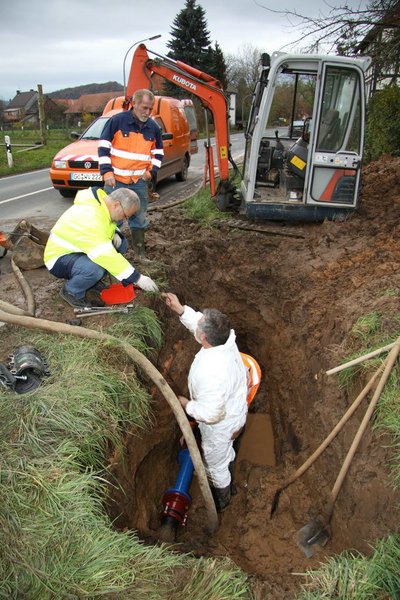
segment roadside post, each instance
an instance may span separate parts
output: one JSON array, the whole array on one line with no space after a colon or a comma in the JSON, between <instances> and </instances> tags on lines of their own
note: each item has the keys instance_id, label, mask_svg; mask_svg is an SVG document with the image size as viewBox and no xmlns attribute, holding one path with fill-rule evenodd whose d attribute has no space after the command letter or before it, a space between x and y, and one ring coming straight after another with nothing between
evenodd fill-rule
<instances>
[{"instance_id":1,"label":"roadside post","mask_svg":"<svg viewBox=\"0 0 400 600\"><path fill-rule=\"evenodd\" d=\"M8 135L5 135L4 138L6 149L7 156L7 160L9 168L12 168L13 164L13 160L12 153L10 138Z\"/></svg>"}]
</instances>

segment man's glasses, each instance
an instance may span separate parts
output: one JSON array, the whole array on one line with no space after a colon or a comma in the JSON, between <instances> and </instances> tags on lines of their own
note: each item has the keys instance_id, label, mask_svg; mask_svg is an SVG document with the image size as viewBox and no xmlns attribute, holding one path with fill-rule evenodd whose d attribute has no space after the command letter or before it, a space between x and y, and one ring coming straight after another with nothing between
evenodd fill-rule
<instances>
[{"instance_id":1,"label":"man's glasses","mask_svg":"<svg viewBox=\"0 0 400 600\"><path fill-rule=\"evenodd\" d=\"M122 205L121 202L119 202L121 209L123 213L125 219L129 219L129 218L126 214Z\"/></svg>"}]
</instances>

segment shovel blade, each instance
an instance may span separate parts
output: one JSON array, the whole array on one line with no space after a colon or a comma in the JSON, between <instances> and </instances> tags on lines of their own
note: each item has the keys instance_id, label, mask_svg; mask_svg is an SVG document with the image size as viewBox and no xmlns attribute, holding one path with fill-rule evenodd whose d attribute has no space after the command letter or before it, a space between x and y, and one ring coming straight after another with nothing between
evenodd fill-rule
<instances>
[{"instance_id":1,"label":"shovel blade","mask_svg":"<svg viewBox=\"0 0 400 600\"><path fill-rule=\"evenodd\" d=\"M311 558L313 556L316 546L322 547L327 543L330 538L330 534L329 527L325 525L318 519L308 523L297 532L297 545L303 552L307 558Z\"/></svg>"}]
</instances>

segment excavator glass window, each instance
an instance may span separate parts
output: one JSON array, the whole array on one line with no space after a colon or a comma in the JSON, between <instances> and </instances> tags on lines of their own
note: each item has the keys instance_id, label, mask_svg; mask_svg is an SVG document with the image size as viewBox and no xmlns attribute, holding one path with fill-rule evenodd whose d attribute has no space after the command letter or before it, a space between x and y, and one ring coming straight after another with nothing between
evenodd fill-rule
<instances>
[{"instance_id":1,"label":"excavator glass window","mask_svg":"<svg viewBox=\"0 0 400 600\"><path fill-rule=\"evenodd\" d=\"M334 152L343 151L360 153L361 135L360 125L361 121L360 86L359 77L356 70L332 67L328 67L325 80L325 84L323 93L322 108L317 140L317 151Z\"/></svg>"},{"instance_id":2,"label":"excavator glass window","mask_svg":"<svg viewBox=\"0 0 400 600\"><path fill-rule=\"evenodd\" d=\"M279 74L276 80L275 86L275 90L268 119L266 126L266 130L273 130L277 127L280 127L279 134L280 138L298 139L303 132L304 121L312 115L314 103L316 80L316 75L308 73L290 72L285 71Z\"/></svg>"}]
</instances>

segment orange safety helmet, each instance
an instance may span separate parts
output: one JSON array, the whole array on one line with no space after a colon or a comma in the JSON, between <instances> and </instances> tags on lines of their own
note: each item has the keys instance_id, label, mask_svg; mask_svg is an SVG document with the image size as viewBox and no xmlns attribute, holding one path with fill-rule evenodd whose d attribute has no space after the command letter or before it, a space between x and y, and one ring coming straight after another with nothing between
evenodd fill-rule
<instances>
[{"instance_id":1,"label":"orange safety helmet","mask_svg":"<svg viewBox=\"0 0 400 600\"><path fill-rule=\"evenodd\" d=\"M240 352L241 357L244 364L246 368L247 376L247 383L248 389L247 400L248 408L252 401L258 390L259 386L261 382L261 369L259 365L255 359L251 356L244 353Z\"/></svg>"}]
</instances>

